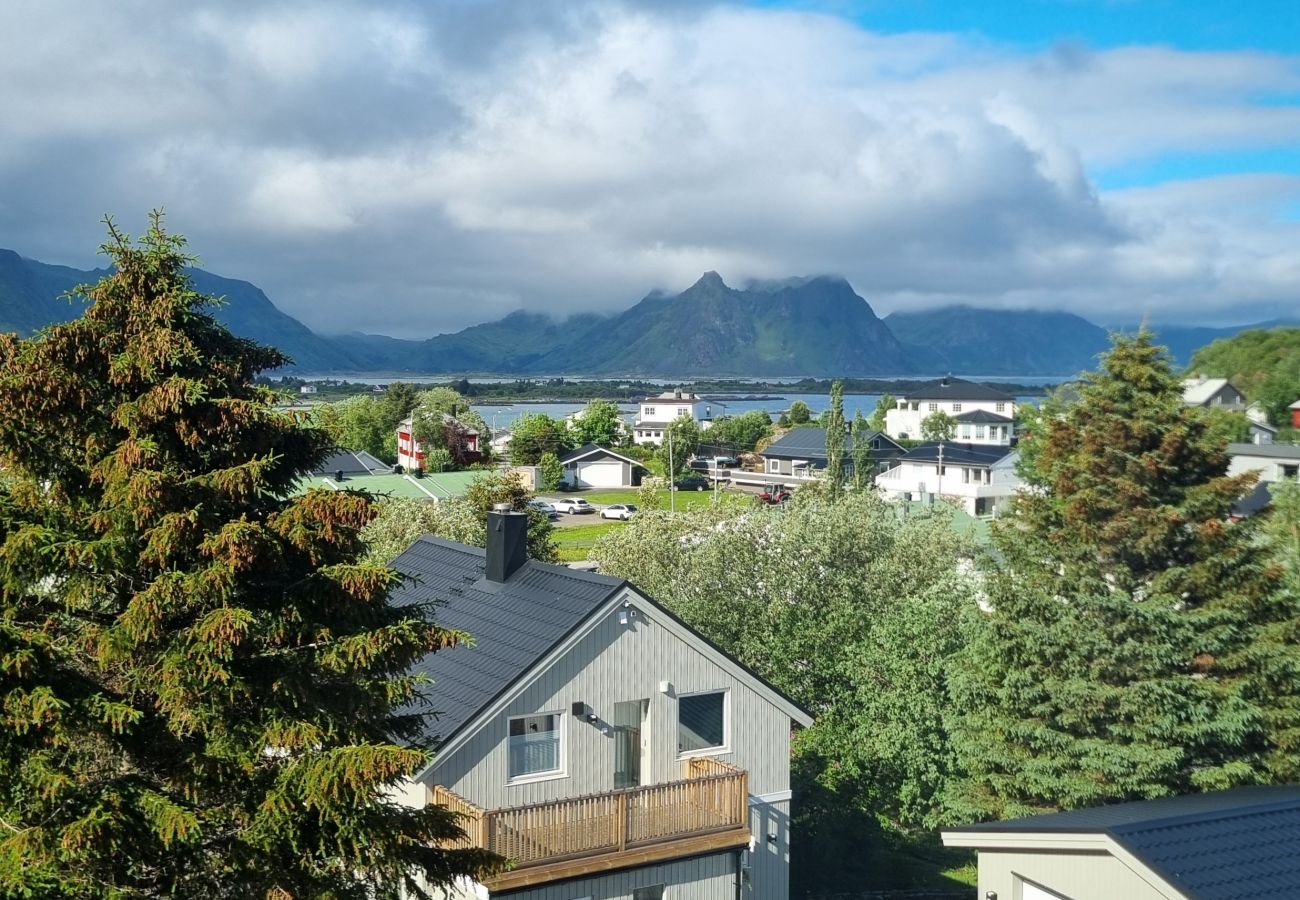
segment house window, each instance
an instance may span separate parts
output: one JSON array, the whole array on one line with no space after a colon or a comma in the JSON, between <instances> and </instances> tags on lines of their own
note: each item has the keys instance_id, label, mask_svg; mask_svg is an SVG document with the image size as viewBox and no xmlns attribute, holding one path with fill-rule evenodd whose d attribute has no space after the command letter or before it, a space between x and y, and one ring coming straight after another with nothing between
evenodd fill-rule
<instances>
[{"instance_id":1,"label":"house window","mask_svg":"<svg viewBox=\"0 0 1300 900\"><path fill-rule=\"evenodd\" d=\"M954 403L952 406L952 411L955 413L960 413L962 410L962 403Z\"/></svg>"},{"instance_id":2,"label":"house window","mask_svg":"<svg viewBox=\"0 0 1300 900\"><path fill-rule=\"evenodd\" d=\"M1280 467L1283 479L1296 479L1300 474L1300 465L1293 465L1281 464Z\"/></svg>"},{"instance_id":3,"label":"house window","mask_svg":"<svg viewBox=\"0 0 1300 900\"><path fill-rule=\"evenodd\" d=\"M980 440L984 439L985 435L985 425L975 425L975 439Z\"/></svg>"},{"instance_id":4,"label":"house window","mask_svg":"<svg viewBox=\"0 0 1300 900\"><path fill-rule=\"evenodd\" d=\"M961 440L970 440L972 432L972 426L968 424L962 424L960 431Z\"/></svg>"},{"instance_id":5,"label":"house window","mask_svg":"<svg viewBox=\"0 0 1300 900\"><path fill-rule=\"evenodd\" d=\"M561 715L557 713L545 713L534 715L510 718L508 733L508 778L517 778L559 772L561 768Z\"/></svg>"},{"instance_id":6,"label":"house window","mask_svg":"<svg viewBox=\"0 0 1300 900\"><path fill-rule=\"evenodd\" d=\"M1005 410L1006 402L996 402L996 412L1003 413Z\"/></svg>"},{"instance_id":7,"label":"house window","mask_svg":"<svg viewBox=\"0 0 1300 900\"><path fill-rule=\"evenodd\" d=\"M634 889L632 895L632 900L663 900L665 891L665 884L657 884Z\"/></svg>"},{"instance_id":8,"label":"house window","mask_svg":"<svg viewBox=\"0 0 1300 900\"><path fill-rule=\"evenodd\" d=\"M681 696L678 701L678 753L688 753L704 750L726 747L725 709L726 705L726 691L713 692Z\"/></svg>"},{"instance_id":9,"label":"house window","mask_svg":"<svg viewBox=\"0 0 1300 900\"><path fill-rule=\"evenodd\" d=\"M656 411L655 407L642 407L642 413L643 417L650 418L654 416Z\"/></svg>"},{"instance_id":10,"label":"house window","mask_svg":"<svg viewBox=\"0 0 1300 900\"><path fill-rule=\"evenodd\" d=\"M929 402L928 405L928 411L932 412L936 412L938 409L938 402Z\"/></svg>"}]
</instances>

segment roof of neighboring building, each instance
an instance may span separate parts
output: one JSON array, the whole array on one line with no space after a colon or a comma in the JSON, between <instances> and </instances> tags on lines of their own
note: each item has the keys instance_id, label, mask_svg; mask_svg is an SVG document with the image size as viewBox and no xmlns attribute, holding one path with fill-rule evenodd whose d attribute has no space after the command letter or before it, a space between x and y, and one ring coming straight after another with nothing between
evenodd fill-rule
<instances>
[{"instance_id":1,"label":"roof of neighboring building","mask_svg":"<svg viewBox=\"0 0 1300 900\"><path fill-rule=\"evenodd\" d=\"M644 468L643 463L612 450L593 443L589 443L581 447L567 452L559 457L559 461L565 464L578 461L592 456L601 455L614 458L625 463Z\"/></svg>"},{"instance_id":2,"label":"roof of neighboring building","mask_svg":"<svg viewBox=\"0 0 1300 900\"><path fill-rule=\"evenodd\" d=\"M991 466L1017 451L1013 447L1003 444L990 444L947 442L927 442L909 450L899 458L897 462L938 462L941 445L944 465Z\"/></svg>"},{"instance_id":3,"label":"roof of neighboring building","mask_svg":"<svg viewBox=\"0 0 1300 900\"><path fill-rule=\"evenodd\" d=\"M391 473L392 467L365 451L337 450L329 455L322 463L313 470L313 474L331 476L340 471L347 475L365 475Z\"/></svg>"},{"instance_id":4,"label":"roof of neighboring building","mask_svg":"<svg viewBox=\"0 0 1300 900\"><path fill-rule=\"evenodd\" d=\"M905 395L905 399L921 401L989 401L1015 402L1014 396L986 386L961 379L949 377L922 384L909 390Z\"/></svg>"},{"instance_id":5,"label":"roof of neighboring building","mask_svg":"<svg viewBox=\"0 0 1300 900\"><path fill-rule=\"evenodd\" d=\"M1288 406L1289 409L1300 409L1300 400L1297 400Z\"/></svg>"},{"instance_id":6,"label":"roof of neighboring building","mask_svg":"<svg viewBox=\"0 0 1300 900\"><path fill-rule=\"evenodd\" d=\"M443 742L580 624L626 583L619 579L529 560L504 583L489 582L484 576L486 550L427 535L417 540L391 564L409 579L390 595L390 602L400 606L416 602L442 602L435 615L440 627L467 632L474 637L474 645L428 654L412 668L433 681L425 690L438 717L430 722L426 740Z\"/></svg>"},{"instance_id":7,"label":"roof of neighboring building","mask_svg":"<svg viewBox=\"0 0 1300 900\"><path fill-rule=\"evenodd\" d=\"M670 402L674 401L685 402L696 402L702 399L694 393L669 390L658 395L650 396L645 398L640 402L645 403L665 401Z\"/></svg>"},{"instance_id":8,"label":"roof of neighboring building","mask_svg":"<svg viewBox=\"0 0 1300 900\"><path fill-rule=\"evenodd\" d=\"M1231 456L1252 456L1279 459L1300 459L1300 445L1272 443L1266 444L1242 443L1230 443L1227 450Z\"/></svg>"},{"instance_id":9,"label":"roof of neighboring building","mask_svg":"<svg viewBox=\"0 0 1300 900\"><path fill-rule=\"evenodd\" d=\"M826 459L826 434L825 429L810 426L792 429L764 449L760 455L768 458ZM880 432L872 430L866 436L872 441L879 439L888 445L873 450L874 452L901 453L903 448L892 439ZM851 454L853 446L853 436L850 432L845 435L845 454Z\"/></svg>"},{"instance_id":10,"label":"roof of neighboring building","mask_svg":"<svg viewBox=\"0 0 1300 900\"><path fill-rule=\"evenodd\" d=\"M1182 385L1184 402L1190 405L1200 405L1205 403L1226 386L1231 386L1227 378L1191 378L1183 381Z\"/></svg>"},{"instance_id":11,"label":"roof of neighboring building","mask_svg":"<svg viewBox=\"0 0 1300 900\"><path fill-rule=\"evenodd\" d=\"M1014 420L1010 417L982 410L974 410L956 415L955 420L959 423L992 424L1009 424Z\"/></svg>"},{"instance_id":12,"label":"roof of neighboring building","mask_svg":"<svg viewBox=\"0 0 1300 900\"><path fill-rule=\"evenodd\" d=\"M1110 837L1191 900L1245 900L1257 897L1300 897L1300 785L1254 786L1202 794L1158 799L947 829L957 834L1103 834Z\"/></svg>"}]
</instances>

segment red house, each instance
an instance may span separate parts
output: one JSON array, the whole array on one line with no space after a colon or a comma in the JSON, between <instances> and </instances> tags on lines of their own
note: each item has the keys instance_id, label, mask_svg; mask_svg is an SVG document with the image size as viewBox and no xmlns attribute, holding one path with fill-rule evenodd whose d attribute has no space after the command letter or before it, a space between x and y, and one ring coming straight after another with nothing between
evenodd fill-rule
<instances>
[{"instance_id":1,"label":"red house","mask_svg":"<svg viewBox=\"0 0 1300 900\"><path fill-rule=\"evenodd\" d=\"M421 443L412 437L413 417L408 417L400 422L397 427L397 454L398 464L406 471L424 470L426 454ZM458 456L463 457L454 460L459 464L478 461L481 457L478 431L449 415L444 413L442 417L444 426L455 433L459 442L459 448L453 448L453 458Z\"/></svg>"}]
</instances>

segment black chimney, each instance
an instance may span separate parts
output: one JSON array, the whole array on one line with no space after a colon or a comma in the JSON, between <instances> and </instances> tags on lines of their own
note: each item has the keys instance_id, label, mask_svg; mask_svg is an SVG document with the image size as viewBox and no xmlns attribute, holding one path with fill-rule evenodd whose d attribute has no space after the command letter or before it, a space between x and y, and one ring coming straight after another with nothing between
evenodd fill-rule
<instances>
[{"instance_id":1,"label":"black chimney","mask_svg":"<svg viewBox=\"0 0 1300 900\"><path fill-rule=\"evenodd\" d=\"M485 574L487 579L494 582L503 583L527 560L526 544L528 517L526 513L514 511L508 503L498 503L488 514L487 526L486 565Z\"/></svg>"}]
</instances>

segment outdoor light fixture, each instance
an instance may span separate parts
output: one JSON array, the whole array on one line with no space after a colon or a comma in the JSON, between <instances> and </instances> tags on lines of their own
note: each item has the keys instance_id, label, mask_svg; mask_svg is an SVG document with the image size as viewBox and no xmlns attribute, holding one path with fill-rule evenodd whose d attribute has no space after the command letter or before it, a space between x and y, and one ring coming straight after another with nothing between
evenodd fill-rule
<instances>
[{"instance_id":1,"label":"outdoor light fixture","mask_svg":"<svg viewBox=\"0 0 1300 900\"><path fill-rule=\"evenodd\" d=\"M667 694L671 692L672 688L671 681L663 680L659 682L658 688L660 693Z\"/></svg>"}]
</instances>

